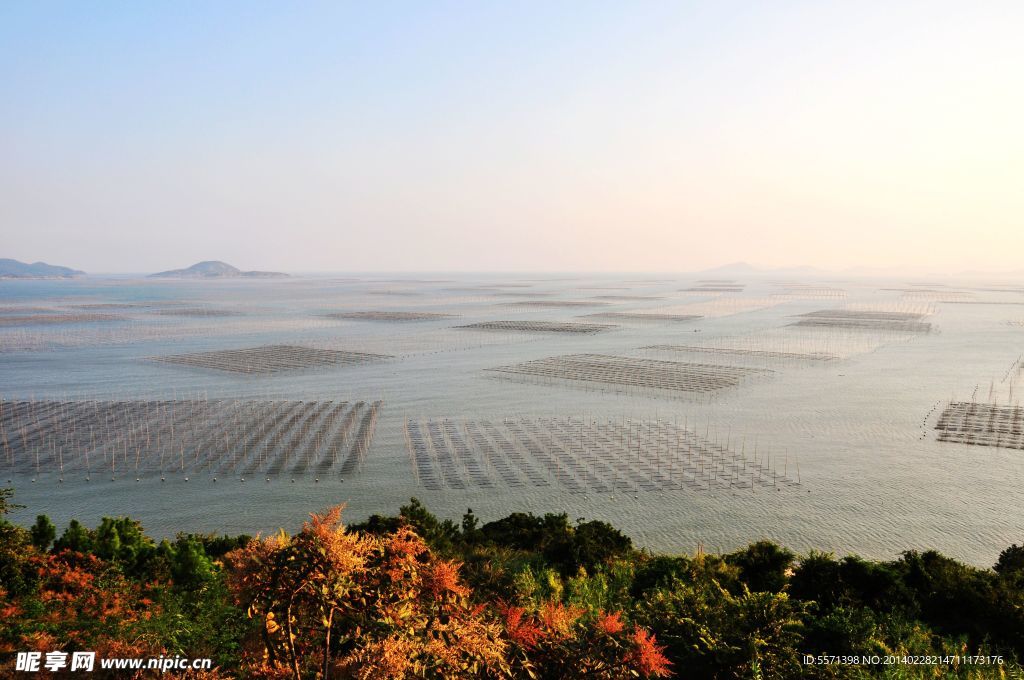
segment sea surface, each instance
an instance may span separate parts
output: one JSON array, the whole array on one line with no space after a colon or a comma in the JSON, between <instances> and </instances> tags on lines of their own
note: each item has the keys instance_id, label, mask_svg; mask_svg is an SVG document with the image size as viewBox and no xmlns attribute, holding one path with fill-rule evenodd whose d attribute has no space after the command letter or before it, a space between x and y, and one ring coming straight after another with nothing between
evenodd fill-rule
<instances>
[{"instance_id":1,"label":"sea surface","mask_svg":"<svg viewBox=\"0 0 1024 680\"><path fill-rule=\"evenodd\" d=\"M217 458L220 444L179 430L109 445L70 446L44 438L19 450L26 425L7 420L0 449L0 485L15 488L16 521L29 523L45 512L61 527L73 516L92 526L103 516L132 515L155 537L198 531L249 533L296 529L310 512L344 502L349 521L396 511L414 495L440 516L457 519L468 507L486 522L514 511L567 512L571 518L605 519L629 534L637 545L657 551L727 551L766 537L799 551L819 550L889 559L911 549L933 549L980 566L992 565L1002 548L1024 541L1024 454L1012 432L996 446L940 441L936 424L950 401L1018 405L1024 340L1024 285L997 281L821 280L704 280L676 275L393 275L338 274L271 280L170 281L135 278L0 282L0 390L6 410L20 404L52 405L47 427L103 430L104 424L59 419L77 404L139 403L150 420L156 403L246 409L248 404L327 402L380 406L366 423L363 447L347 468L287 457L299 435L234 467ZM372 360L248 373L159 358L281 345L377 355ZM489 321L607 324L597 333L457 327ZM346 312L426 312L449 315L413 320L331 317ZM545 359L561 376L537 376L521 364ZM200 423L243 443L231 420ZM256 456L241 444L223 444L228 456ZM444 445L416 444L432 430ZM669 384L660 377L679 370L684 380ZM708 380L687 383L694 370Z\"/></svg>"}]
</instances>

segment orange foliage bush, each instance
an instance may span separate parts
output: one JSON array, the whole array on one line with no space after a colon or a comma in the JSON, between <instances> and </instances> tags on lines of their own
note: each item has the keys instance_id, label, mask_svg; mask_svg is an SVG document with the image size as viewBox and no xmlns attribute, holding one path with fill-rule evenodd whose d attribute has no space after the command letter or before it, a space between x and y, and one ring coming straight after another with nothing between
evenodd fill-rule
<instances>
[{"instance_id":1,"label":"orange foliage bush","mask_svg":"<svg viewBox=\"0 0 1024 680\"><path fill-rule=\"evenodd\" d=\"M510 656L513 677L580 678L667 677L671 675L670 664L653 635L641 628L632 628L628 633L620 612L608 613L599 611L588 616L584 610L565 606L558 602L547 602L534 614L516 606L501 605L506 633L512 644Z\"/></svg>"},{"instance_id":2,"label":"orange foliage bush","mask_svg":"<svg viewBox=\"0 0 1024 680\"><path fill-rule=\"evenodd\" d=\"M262 622L260 639L249 653L248 670L263 677L391 679L409 677L461 678L468 677L587 677L668 676L668 662L652 635L641 629L627 630L618 613L584 617L585 612L552 601L534 613L517 606L473 604L471 589L461 581L459 563L434 558L424 541L408 526L380 537L347 532L341 523L341 507L311 516L296 536L279 535L256 539L225 557L229 587L251 616Z\"/></svg>"},{"instance_id":3,"label":"orange foliage bush","mask_svg":"<svg viewBox=\"0 0 1024 680\"><path fill-rule=\"evenodd\" d=\"M229 584L251 615L263 621L262 641L265 654L259 661L260 672L287 669L295 679L319 673L323 677L395 678L413 674L457 678L469 673L500 674L506 649L497 624L484 619L468 602L469 590L458 580L458 564L432 560L424 542L412 530L404 529L380 538L347 533L340 522L340 507L312 517L294 537L277 536L257 540L226 556Z\"/></svg>"},{"instance_id":4,"label":"orange foliage bush","mask_svg":"<svg viewBox=\"0 0 1024 680\"><path fill-rule=\"evenodd\" d=\"M155 612L152 603L142 596L140 587L125 578L108 563L93 556L67 551L52 555L34 551L25 556L25 568L32 573L36 586L31 593L13 601L0 590L0 614L3 620L0 651L8 653L30 649L45 652L57 649L81 649L102 652L110 645L119 644L125 656L140 656L150 651L159 650L159 645L140 639L130 645L115 641L119 633L138 621L149 618Z\"/></svg>"}]
</instances>

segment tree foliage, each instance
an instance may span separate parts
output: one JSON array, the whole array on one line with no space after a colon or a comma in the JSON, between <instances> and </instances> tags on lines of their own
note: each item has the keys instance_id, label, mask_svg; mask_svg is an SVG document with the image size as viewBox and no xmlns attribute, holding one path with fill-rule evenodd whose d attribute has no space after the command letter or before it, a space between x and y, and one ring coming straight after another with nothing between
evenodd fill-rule
<instances>
[{"instance_id":1,"label":"tree foliage","mask_svg":"<svg viewBox=\"0 0 1024 680\"><path fill-rule=\"evenodd\" d=\"M0 492L0 656L19 650L94 650L109 656L181 655L213 658L219 667L211 677L266 678L620 678L676 676L690 678L959 678L1016 677L1024 651L1024 548L1014 545L1003 551L992 569L977 569L932 551L908 552L888 562L813 552L802 557L765 540L727 554L655 555L634 549L628 538L606 523L553 514L518 513L484 523L469 509L459 523L436 517L414 498L393 517L378 515L346 529L339 507L310 517L297 533L258 537L185 534L155 542L137 521L106 517L93 529L73 520L60 534L45 515L27 529L8 523L3 516L11 507L9 492ZM1003 666L821 666L802 663L803 655L1003 655Z\"/></svg>"},{"instance_id":2,"label":"tree foliage","mask_svg":"<svg viewBox=\"0 0 1024 680\"><path fill-rule=\"evenodd\" d=\"M548 677L579 677L580 672L597 677L619 677L631 671L644 676L664 676L668 663L647 631L582 622L581 612L552 601L537 613L512 605L497 607L471 601L472 589L460 578L461 563L434 556L427 544L408 523L381 534L382 524L378 520L375 533L361 534L347 531L340 521L340 507L312 517L295 536L280 534L255 540L228 555L230 585L240 604L261 624L262 654L252 656L249 663L260 672L286 673L292 677L334 677L387 678L416 677L458 678L467 676L518 677L520 672ZM421 514L414 518L430 532L440 527Z\"/></svg>"}]
</instances>

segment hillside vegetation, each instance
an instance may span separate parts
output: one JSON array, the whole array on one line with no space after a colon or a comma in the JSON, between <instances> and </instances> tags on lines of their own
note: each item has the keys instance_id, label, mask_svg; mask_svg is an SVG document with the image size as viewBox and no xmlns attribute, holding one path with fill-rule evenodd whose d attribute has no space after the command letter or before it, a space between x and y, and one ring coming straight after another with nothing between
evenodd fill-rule
<instances>
[{"instance_id":1,"label":"hillside vegetation","mask_svg":"<svg viewBox=\"0 0 1024 680\"><path fill-rule=\"evenodd\" d=\"M288 678L619 678L642 677L724 678L964 678L1019 677L1024 645L1024 547L1010 546L992 569L975 569L934 552L910 552L883 562L818 553L799 555L766 540L729 554L655 555L634 549L629 538L607 523L519 513L482 525L470 510L459 524L440 520L414 499L394 517L374 516L362 523L343 526L340 507L314 514L297 532L252 538L181 533L172 541L154 541L130 518L108 518L92 529L73 521L60 533L44 515L30 529L0 523L0 659L22 650L95 650L102 657L176 655L214 658L215 670L191 677ZM829 657L878 656L878 664L821 663ZM0 491L0 514L9 508L10 491Z\"/></svg>"}]
</instances>

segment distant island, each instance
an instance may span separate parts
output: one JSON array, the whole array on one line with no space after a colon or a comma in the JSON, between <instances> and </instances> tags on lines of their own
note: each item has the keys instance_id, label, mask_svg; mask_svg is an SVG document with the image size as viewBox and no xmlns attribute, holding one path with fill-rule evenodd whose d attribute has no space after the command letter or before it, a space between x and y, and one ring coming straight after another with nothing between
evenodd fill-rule
<instances>
[{"instance_id":1,"label":"distant island","mask_svg":"<svg viewBox=\"0 0 1024 680\"><path fill-rule=\"evenodd\" d=\"M288 277L285 273L265 271L242 271L222 261L202 261L187 268L165 271L149 275L149 278L274 278Z\"/></svg>"},{"instance_id":2,"label":"distant island","mask_svg":"<svg viewBox=\"0 0 1024 680\"><path fill-rule=\"evenodd\" d=\"M51 265L43 262L37 262L30 264L7 258L0 258L0 278L36 279L45 278L70 278L82 276L85 272L67 267Z\"/></svg>"}]
</instances>

